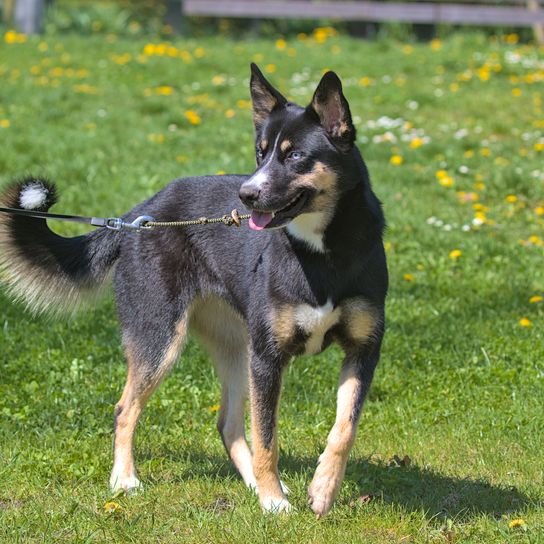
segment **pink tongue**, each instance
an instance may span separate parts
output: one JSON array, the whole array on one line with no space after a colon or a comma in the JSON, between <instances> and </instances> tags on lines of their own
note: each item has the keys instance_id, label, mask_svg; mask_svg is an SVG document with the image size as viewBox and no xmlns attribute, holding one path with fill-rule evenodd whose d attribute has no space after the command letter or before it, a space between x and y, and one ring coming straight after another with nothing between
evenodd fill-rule
<instances>
[{"instance_id":1,"label":"pink tongue","mask_svg":"<svg viewBox=\"0 0 544 544\"><path fill-rule=\"evenodd\" d=\"M256 230L262 230L271 222L273 218L273 214L265 212L258 212L253 210L249 219L249 225L251 229Z\"/></svg>"}]
</instances>

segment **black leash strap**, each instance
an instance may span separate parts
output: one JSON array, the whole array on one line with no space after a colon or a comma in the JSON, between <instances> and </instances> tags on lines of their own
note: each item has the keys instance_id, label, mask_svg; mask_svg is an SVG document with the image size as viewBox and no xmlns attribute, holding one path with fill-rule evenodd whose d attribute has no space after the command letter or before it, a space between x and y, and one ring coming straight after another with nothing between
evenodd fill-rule
<instances>
[{"instance_id":1,"label":"black leash strap","mask_svg":"<svg viewBox=\"0 0 544 544\"><path fill-rule=\"evenodd\" d=\"M119 218L109 218L89 217L42 212L37 211L12 208L8 208L0 207L0 213L5 213L29 217L44 219L53 219L89 224L95 227L104 227L113 230L118 230L125 229L138 231L142 229L151 228L146 226L147 223L155 221L152 216L140 216L132 222L128 223Z\"/></svg>"}]
</instances>

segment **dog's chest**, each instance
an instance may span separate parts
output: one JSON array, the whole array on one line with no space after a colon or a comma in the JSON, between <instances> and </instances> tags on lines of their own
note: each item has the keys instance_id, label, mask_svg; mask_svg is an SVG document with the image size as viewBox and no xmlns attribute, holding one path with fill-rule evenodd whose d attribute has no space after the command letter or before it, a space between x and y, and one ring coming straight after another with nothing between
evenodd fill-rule
<instances>
[{"instance_id":1,"label":"dog's chest","mask_svg":"<svg viewBox=\"0 0 544 544\"><path fill-rule=\"evenodd\" d=\"M327 334L334 332L338 339L344 339L357 342L365 341L371 334L376 322L374 311L364 299L354 298L343 301L341 304L335 306L330 299L321 306L314 306L305 303L295 304L283 304L274 309L272 315L272 331L275 338L280 347L297 354L301 353L312 355L321 352L327 342Z\"/></svg>"},{"instance_id":2,"label":"dog's chest","mask_svg":"<svg viewBox=\"0 0 544 544\"><path fill-rule=\"evenodd\" d=\"M304 354L315 354L321 351L323 343L326 333L334 327L340 321L341 311L340 307L334 308L330 300L322 306L314 307L307 304L301 304L294 307L293 315L294 326L300 328L306 335Z\"/></svg>"}]
</instances>

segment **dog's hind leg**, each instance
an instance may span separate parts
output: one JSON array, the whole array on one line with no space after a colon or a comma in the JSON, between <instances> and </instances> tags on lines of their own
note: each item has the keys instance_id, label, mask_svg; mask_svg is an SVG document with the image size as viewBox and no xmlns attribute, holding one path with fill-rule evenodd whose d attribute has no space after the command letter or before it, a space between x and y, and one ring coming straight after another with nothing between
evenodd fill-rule
<instances>
[{"instance_id":1,"label":"dog's hind leg","mask_svg":"<svg viewBox=\"0 0 544 544\"><path fill-rule=\"evenodd\" d=\"M239 357L236 361L221 357L215 357L216 368L222 384L221 406L217 423L217 427L227 452L248 487L255 489L256 485L252 464L252 456L245 435L245 410L247 398L247 353L239 353Z\"/></svg>"},{"instance_id":2,"label":"dog's hind leg","mask_svg":"<svg viewBox=\"0 0 544 544\"><path fill-rule=\"evenodd\" d=\"M161 381L178 357L186 337L187 325L186 312L172 328L171 332L161 323L162 327L146 322L146 332L135 334L125 330L124 339L128 368L128 376L122 396L115 409L114 464L110 480L110 486L113 492L123 490L128 492L140 487L133 458L133 437L138 420L146 403Z\"/></svg>"},{"instance_id":3,"label":"dog's hind leg","mask_svg":"<svg viewBox=\"0 0 544 544\"><path fill-rule=\"evenodd\" d=\"M248 487L255 488L256 484L252 464L252 457L245 435L245 408L248 395L248 356L247 335L244 322L227 303L215 297L210 297L196 304L191 317L191 328L202 342L213 359L222 388L221 401L217 427L228 454Z\"/></svg>"}]
</instances>

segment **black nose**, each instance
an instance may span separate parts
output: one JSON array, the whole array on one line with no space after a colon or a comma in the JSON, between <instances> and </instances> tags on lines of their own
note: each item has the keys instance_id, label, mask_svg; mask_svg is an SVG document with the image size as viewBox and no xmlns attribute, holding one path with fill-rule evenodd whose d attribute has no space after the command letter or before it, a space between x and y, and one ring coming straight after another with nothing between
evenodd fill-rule
<instances>
[{"instance_id":1,"label":"black nose","mask_svg":"<svg viewBox=\"0 0 544 544\"><path fill-rule=\"evenodd\" d=\"M242 201L242 202L248 206L253 206L258 199L260 194L260 189L257 185L250 183L244 183L241 187L239 193L239 197Z\"/></svg>"}]
</instances>

